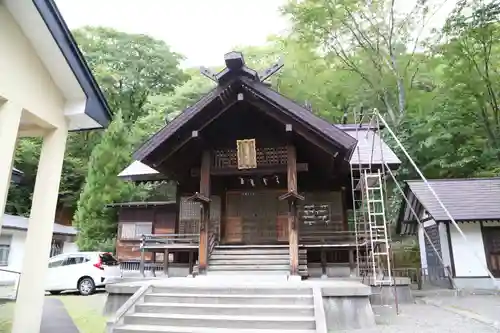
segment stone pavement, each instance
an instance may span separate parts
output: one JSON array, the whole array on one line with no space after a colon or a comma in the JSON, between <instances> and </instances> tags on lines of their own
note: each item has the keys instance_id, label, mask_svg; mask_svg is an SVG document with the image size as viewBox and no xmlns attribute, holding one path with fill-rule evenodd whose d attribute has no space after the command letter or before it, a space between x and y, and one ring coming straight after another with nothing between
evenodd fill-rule
<instances>
[{"instance_id":1,"label":"stone pavement","mask_svg":"<svg viewBox=\"0 0 500 333\"><path fill-rule=\"evenodd\" d=\"M468 296L446 297L429 297L422 299L424 303L438 307L446 310L494 327L500 332L500 295L466 295Z\"/></svg>"},{"instance_id":2,"label":"stone pavement","mask_svg":"<svg viewBox=\"0 0 500 333\"><path fill-rule=\"evenodd\" d=\"M490 326L472 319L451 312L441 308L426 304L409 304L400 306L400 313L398 316L394 307L390 307L378 306L373 308L376 316L377 327L370 329L341 331L337 333L437 333L469 333L473 332L490 333L499 332L498 330Z\"/></svg>"},{"instance_id":3,"label":"stone pavement","mask_svg":"<svg viewBox=\"0 0 500 333\"><path fill-rule=\"evenodd\" d=\"M40 329L40 333L53 333L57 332L64 333L79 333L79 331L68 314L63 304L60 299L46 297L45 300L43 310L42 321Z\"/></svg>"}]
</instances>

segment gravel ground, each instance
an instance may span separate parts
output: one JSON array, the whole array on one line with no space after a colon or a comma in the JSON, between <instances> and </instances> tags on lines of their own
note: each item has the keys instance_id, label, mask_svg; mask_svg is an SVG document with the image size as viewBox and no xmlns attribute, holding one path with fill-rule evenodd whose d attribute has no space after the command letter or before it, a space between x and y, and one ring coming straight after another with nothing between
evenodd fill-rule
<instances>
[{"instance_id":1,"label":"gravel ground","mask_svg":"<svg viewBox=\"0 0 500 333\"><path fill-rule=\"evenodd\" d=\"M414 333L445 333L449 332L458 333L493 333L498 331L490 326L481 323L450 312L446 310L431 305L415 304L409 305L400 305L400 315L397 315L394 307L374 307L374 311L376 316L377 327L371 329L353 330L341 331L344 333Z\"/></svg>"}]
</instances>

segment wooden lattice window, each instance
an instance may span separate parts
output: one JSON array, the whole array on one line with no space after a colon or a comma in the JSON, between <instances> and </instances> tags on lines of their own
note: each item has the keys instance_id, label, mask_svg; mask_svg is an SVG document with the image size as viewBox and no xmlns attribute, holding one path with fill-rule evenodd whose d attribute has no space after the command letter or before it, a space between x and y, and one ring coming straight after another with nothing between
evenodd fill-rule
<instances>
[{"instance_id":1,"label":"wooden lattice window","mask_svg":"<svg viewBox=\"0 0 500 333\"><path fill-rule=\"evenodd\" d=\"M245 140L237 140L237 149L238 169L251 169L257 167L257 163L256 144L255 139L247 139Z\"/></svg>"}]
</instances>

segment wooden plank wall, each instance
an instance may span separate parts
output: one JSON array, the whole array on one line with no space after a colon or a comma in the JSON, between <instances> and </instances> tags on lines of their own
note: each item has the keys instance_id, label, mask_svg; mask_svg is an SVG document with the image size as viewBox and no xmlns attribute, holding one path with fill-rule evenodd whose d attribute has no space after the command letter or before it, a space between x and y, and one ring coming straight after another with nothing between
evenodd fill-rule
<instances>
[{"instance_id":1,"label":"wooden plank wall","mask_svg":"<svg viewBox=\"0 0 500 333\"><path fill-rule=\"evenodd\" d=\"M142 222L153 222L153 233L160 234L164 234L175 233L176 215L176 205L171 205L167 206L145 207L121 207L118 214L118 228L116 253L119 260L140 260L140 255L139 248L140 244L140 240L121 240L120 238L122 225L127 223ZM146 260L151 260L151 254L146 254Z\"/></svg>"}]
</instances>

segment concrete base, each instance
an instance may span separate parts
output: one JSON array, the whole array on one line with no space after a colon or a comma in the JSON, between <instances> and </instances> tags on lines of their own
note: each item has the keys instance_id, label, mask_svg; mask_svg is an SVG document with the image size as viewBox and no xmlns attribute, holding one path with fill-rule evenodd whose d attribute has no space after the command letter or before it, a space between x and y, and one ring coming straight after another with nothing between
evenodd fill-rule
<instances>
[{"instance_id":1,"label":"concrete base","mask_svg":"<svg viewBox=\"0 0 500 333\"><path fill-rule=\"evenodd\" d=\"M374 285L372 280L369 281L371 289L370 302L374 305L391 305L395 304L397 298L398 304L409 304L416 303L411 289L411 282L409 278L402 277L398 277L393 279L393 285Z\"/></svg>"},{"instance_id":2,"label":"concrete base","mask_svg":"<svg viewBox=\"0 0 500 333\"><path fill-rule=\"evenodd\" d=\"M282 277L274 276L274 279L262 279L263 276L238 275L216 276L205 275L194 278L178 278L150 279L138 281L130 281L109 285L105 288L109 293L105 308L105 314L108 315L114 312L127 301L130 296L146 284L151 284L155 287L168 287L173 290L180 290L184 287L206 289L234 288L257 289L307 289L320 290L319 306L320 312L317 308L315 313L324 312L324 316L316 316L317 325L319 320L326 324L328 331L351 329L365 329L375 326L374 315L370 305L369 297L371 293L370 287L363 284L357 279L312 279L302 281L299 276L286 276Z\"/></svg>"},{"instance_id":3,"label":"concrete base","mask_svg":"<svg viewBox=\"0 0 500 333\"><path fill-rule=\"evenodd\" d=\"M325 312L327 327L328 331L334 332L339 330L362 329L368 329L376 326L375 318L368 296L334 297L325 297L323 294L323 304Z\"/></svg>"}]
</instances>

